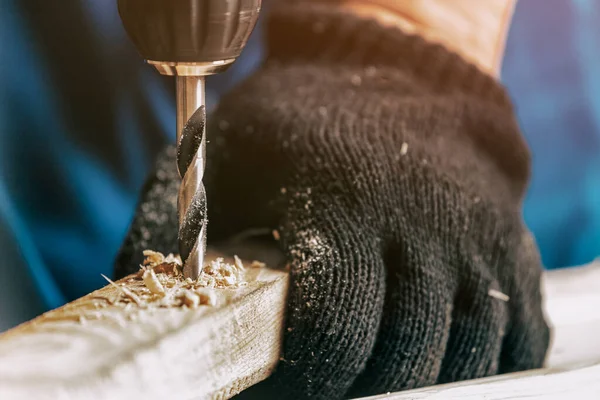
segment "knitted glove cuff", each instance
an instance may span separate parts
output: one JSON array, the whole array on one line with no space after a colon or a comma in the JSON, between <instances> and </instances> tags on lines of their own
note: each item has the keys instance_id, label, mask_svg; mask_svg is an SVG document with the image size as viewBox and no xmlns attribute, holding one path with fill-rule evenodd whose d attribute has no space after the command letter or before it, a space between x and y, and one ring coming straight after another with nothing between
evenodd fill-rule
<instances>
[{"instance_id":1,"label":"knitted glove cuff","mask_svg":"<svg viewBox=\"0 0 600 400\"><path fill-rule=\"evenodd\" d=\"M267 24L267 41L270 61L325 63L342 63L346 65L375 66L391 66L410 76L435 93L462 93L480 97L499 106L510 110L512 106L506 91L496 80L465 60L459 55L450 51L441 45L428 42L420 36L405 34L399 29L384 27L374 21L361 18L330 6L308 2L286 2L273 5Z\"/></svg>"}]
</instances>

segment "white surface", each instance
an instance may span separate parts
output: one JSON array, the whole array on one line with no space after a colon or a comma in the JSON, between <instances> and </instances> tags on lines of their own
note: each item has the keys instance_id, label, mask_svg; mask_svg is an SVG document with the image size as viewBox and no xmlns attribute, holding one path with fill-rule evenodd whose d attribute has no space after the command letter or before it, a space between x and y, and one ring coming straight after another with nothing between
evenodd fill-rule
<instances>
[{"instance_id":1,"label":"white surface","mask_svg":"<svg viewBox=\"0 0 600 400\"><path fill-rule=\"evenodd\" d=\"M547 272L544 278L543 285L545 296L545 311L553 330L553 338L546 369L523 372L408 391L370 397L369 400L446 399L478 399L495 400L518 399L549 399L596 400L600 398L600 261L587 266Z\"/></svg>"}]
</instances>

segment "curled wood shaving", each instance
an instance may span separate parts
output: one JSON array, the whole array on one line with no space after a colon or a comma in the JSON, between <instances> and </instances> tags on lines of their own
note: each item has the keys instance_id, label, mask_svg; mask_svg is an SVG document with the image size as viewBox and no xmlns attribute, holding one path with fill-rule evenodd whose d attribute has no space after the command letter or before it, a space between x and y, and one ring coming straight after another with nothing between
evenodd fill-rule
<instances>
[{"instance_id":1,"label":"curled wood shaving","mask_svg":"<svg viewBox=\"0 0 600 400\"><path fill-rule=\"evenodd\" d=\"M142 254L146 257L143 263L144 266L151 265L158 265L163 263L165 259L164 255L162 253L153 251L151 250L144 250Z\"/></svg>"},{"instance_id":2,"label":"curled wood shaving","mask_svg":"<svg viewBox=\"0 0 600 400\"><path fill-rule=\"evenodd\" d=\"M152 269L148 269L144 271L142 278L147 288L154 294L161 295L165 295L165 290L163 286Z\"/></svg>"}]
</instances>

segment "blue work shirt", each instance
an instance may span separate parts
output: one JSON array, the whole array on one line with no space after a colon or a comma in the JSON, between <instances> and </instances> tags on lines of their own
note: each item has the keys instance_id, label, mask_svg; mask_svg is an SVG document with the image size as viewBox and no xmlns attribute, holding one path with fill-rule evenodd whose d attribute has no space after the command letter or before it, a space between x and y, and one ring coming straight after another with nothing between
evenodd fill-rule
<instances>
[{"instance_id":1,"label":"blue work shirt","mask_svg":"<svg viewBox=\"0 0 600 400\"><path fill-rule=\"evenodd\" d=\"M131 220L141 186L160 147L174 140L175 122L173 79L162 77L143 62L124 33L116 8L116 1L63 0L59 3L40 0L0 0L0 251L0 331L105 285L100 274L111 275L113 261ZM600 6L592 0L575 2L532 0L519 3L508 43L503 78L515 101L520 121L534 154L534 176L525 207L525 218L540 243L544 264L550 268L589 262L600 253L600 77L592 71L600 71L600 30L596 23ZM209 79L207 101L213 107L221 94L257 67L263 55L260 24L239 61L225 74Z\"/></svg>"}]
</instances>

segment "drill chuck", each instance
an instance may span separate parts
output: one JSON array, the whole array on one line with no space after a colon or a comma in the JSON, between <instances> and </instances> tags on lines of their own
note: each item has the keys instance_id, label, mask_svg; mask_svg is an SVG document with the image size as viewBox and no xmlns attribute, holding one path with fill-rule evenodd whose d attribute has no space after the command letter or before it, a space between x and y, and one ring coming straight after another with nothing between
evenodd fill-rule
<instances>
[{"instance_id":1,"label":"drill chuck","mask_svg":"<svg viewBox=\"0 0 600 400\"><path fill-rule=\"evenodd\" d=\"M179 228L178 236L180 254L184 264L184 275L196 280L203 266L206 247L207 209L205 188L202 182L205 166L206 141L205 76L225 70L240 54L257 21L262 0L118 0L118 9L126 31L143 57L162 74L177 76L177 167L182 180L178 198Z\"/></svg>"},{"instance_id":2,"label":"drill chuck","mask_svg":"<svg viewBox=\"0 0 600 400\"><path fill-rule=\"evenodd\" d=\"M196 63L219 62L236 59L244 48L257 20L262 0L118 0L118 9L126 31L143 57L153 62L182 63Z\"/></svg>"}]
</instances>

